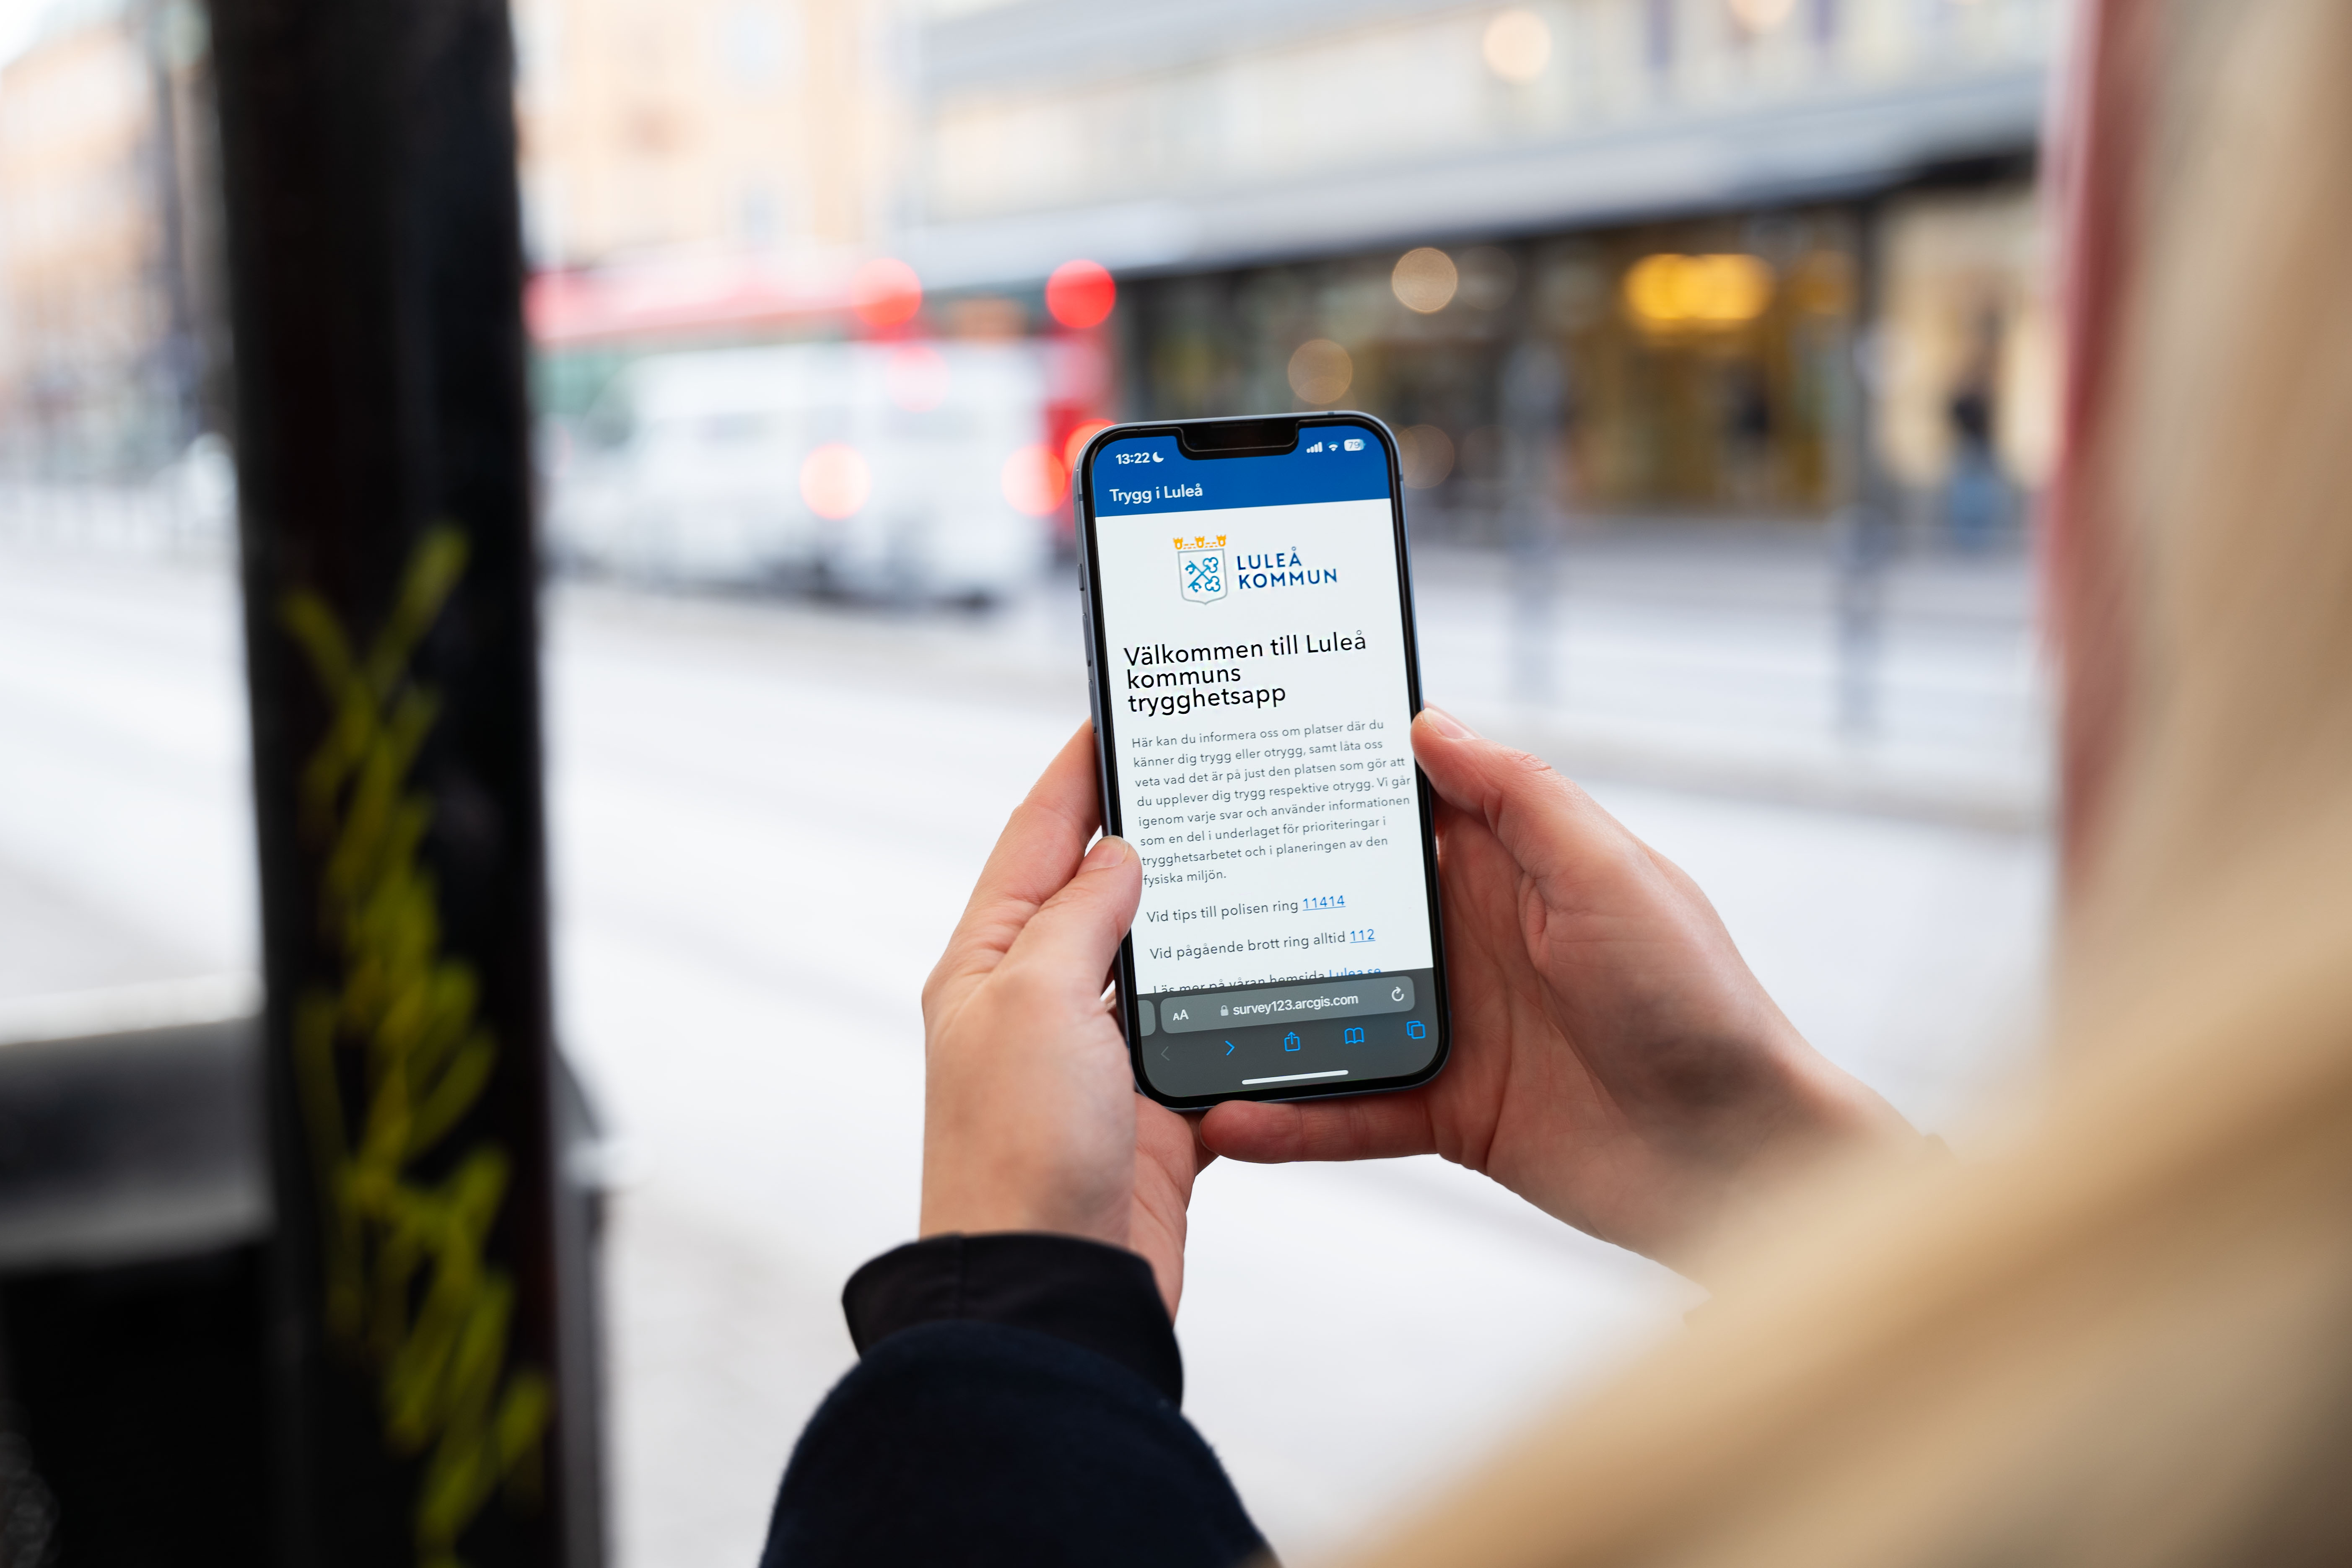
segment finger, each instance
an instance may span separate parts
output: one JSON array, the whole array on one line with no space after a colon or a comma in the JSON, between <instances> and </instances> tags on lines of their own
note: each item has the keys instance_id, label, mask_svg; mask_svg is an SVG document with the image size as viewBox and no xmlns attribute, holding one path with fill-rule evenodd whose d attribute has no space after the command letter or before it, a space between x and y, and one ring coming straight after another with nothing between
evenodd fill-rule
<instances>
[{"instance_id":1,"label":"finger","mask_svg":"<svg viewBox=\"0 0 2352 1568\"><path fill-rule=\"evenodd\" d=\"M978 953L992 959L1004 953L1036 910L1069 881L1100 819L1092 726L1083 724L1057 753L1009 819L982 870L950 943L942 969Z\"/></svg>"},{"instance_id":2,"label":"finger","mask_svg":"<svg viewBox=\"0 0 2352 1568\"><path fill-rule=\"evenodd\" d=\"M1141 890L1141 868L1136 851L1123 837L1104 837L1087 853L1076 874L1030 917L1005 955L1003 973L1016 966L1057 986L1066 985L1080 996L1092 994L1134 919Z\"/></svg>"},{"instance_id":3,"label":"finger","mask_svg":"<svg viewBox=\"0 0 2352 1568\"><path fill-rule=\"evenodd\" d=\"M1620 868L1643 851L1629 833L1581 789L1534 755L1483 739L1442 710L1423 708L1411 731L1416 758L1441 799L1482 821L1550 901L1598 870Z\"/></svg>"},{"instance_id":4,"label":"finger","mask_svg":"<svg viewBox=\"0 0 2352 1568\"><path fill-rule=\"evenodd\" d=\"M1424 1094L1415 1092L1302 1104L1227 1101L1212 1108L1201 1121L1202 1144L1213 1152L1244 1163L1330 1162L1397 1157L1436 1152L1435 1134Z\"/></svg>"},{"instance_id":5,"label":"finger","mask_svg":"<svg viewBox=\"0 0 2352 1568\"><path fill-rule=\"evenodd\" d=\"M1201 1139L1202 1114L1178 1112L1139 1093L1135 1102L1139 1150L1150 1152L1171 1169L1186 1166L1196 1175L1218 1157Z\"/></svg>"}]
</instances>

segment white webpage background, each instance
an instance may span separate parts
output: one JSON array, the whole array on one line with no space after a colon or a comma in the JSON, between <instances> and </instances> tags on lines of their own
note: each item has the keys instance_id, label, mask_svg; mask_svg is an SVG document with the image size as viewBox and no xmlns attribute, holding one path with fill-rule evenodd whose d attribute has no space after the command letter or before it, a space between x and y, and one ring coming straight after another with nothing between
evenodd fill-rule
<instances>
[{"instance_id":1,"label":"white webpage background","mask_svg":"<svg viewBox=\"0 0 2352 1568\"><path fill-rule=\"evenodd\" d=\"M1390 502L1381 500L1097 517L1096 528L1113 761L1124 826L1143 861L1146 884L1133 932L1139 994L1430 967L1433 956L1409 735L1411 717ZM1164 668L1238 668L1239 682L1131 689L1129 677L1150 670L1136 656L1162 642L1173 649L1265 644L1265 656ZM1229 584L1223 598L1204 603L1184 599L1175 539L1224 535ZM1136 711L1129 699L1198 690L1277 688L1286 693L1278 706L1204 706L1179 718ZM1250 588L1239 563L1279 552L1326 582ZM1305 652L1317 642L1361 636L1361 651ZM1284 637L1297 637L1301 652L1274 653Z\"/></svg>"}]
</instances>

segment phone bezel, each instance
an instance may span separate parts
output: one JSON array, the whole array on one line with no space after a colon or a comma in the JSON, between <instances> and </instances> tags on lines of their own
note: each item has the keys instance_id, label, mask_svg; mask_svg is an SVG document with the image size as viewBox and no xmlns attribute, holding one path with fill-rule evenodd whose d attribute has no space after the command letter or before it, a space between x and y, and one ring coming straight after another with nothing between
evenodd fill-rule
<instances>
[{"instance_id":1,"label":"phone bezel","mask_svg":"<svg viewBox=\"0 0 2352 1568\"><path fill-rule=\"evenodd\" d=\"M1089 440L1074 469L1072 497L1099 800L1105 834L1119 834L1124 828L1112 782L1113 737L1105 715L1110 709L1108 647L1102 616L1095 542L1092 472L1098 452L1114 442L1157 435L1171 436L1192 460L1292 454L1305 433L1320 426L1358 426L1370 429L1381 444L1388 468L1391 536L1395 553L1408 700L1414 715L1423 709L1412 570L1397 443L1386 423L1367 412L1339 410L1303 415L1133 422L1108 426ZM1451 1019L1437 865L1433 798L1428 780L1415 763L1414 781L1427 886L1436 1047L1427 1067L1414 1073L1377 1079L1181 1097L1160 1093L1144 1069L1135 976L1133 931L1121 942L1117 965L1118 1011L1138 1091L1173 1110L1200 1110L1230 1100L1284 1101L1391 1092L1418 1087L1433 1079L1451 1058ZM1226 453L1196 452L1186 436L1191 431L1249 425L1274 426L1288 425L1288 446L1254 445Z\"/></svg>"}]
</instances>

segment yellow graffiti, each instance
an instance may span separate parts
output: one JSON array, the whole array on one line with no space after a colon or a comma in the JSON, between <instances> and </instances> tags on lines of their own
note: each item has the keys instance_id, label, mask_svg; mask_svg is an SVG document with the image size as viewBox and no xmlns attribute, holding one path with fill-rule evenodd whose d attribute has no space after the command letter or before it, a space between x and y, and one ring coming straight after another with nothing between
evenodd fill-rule
<instances>
[{"instance_id":1,"label":"yellow graffiti","mask_svg":"<svg viewBox=\"0 0 2352 1568\"><path fill-rule=\"evenodd\" d=\"M412 766L439 712L438 695L411 679L409 659L466 570L467 542L455 528L436 527L418 543L385 622L360 659L332 610L317 594L296 590L281 602L281 623L305 652L331 709L328 730L298 782L301 832L326 854L318 908L322 934L341 953L336 983L309 986L295 1005L293 1044L298 1097L322 1194L325 1311L330 1335L374 1371L386 1446L403 1457L424 1456L413 1523L419 1568L457 1568L457 1541L502 1484L520 1500L535 1500L552 1390L541 1371L508 1363L514 1284L484 1253L510 1179L509 1155L494 1140L457 1151L441 1145L482 1094L498 1056L497 1037L478 1017L478 979L467 963L444 956L436 880L418 853L432 819L431 801L408 783ZM428 1154L437 1180L416 1169Z\"/></svg>"}]
</instances>

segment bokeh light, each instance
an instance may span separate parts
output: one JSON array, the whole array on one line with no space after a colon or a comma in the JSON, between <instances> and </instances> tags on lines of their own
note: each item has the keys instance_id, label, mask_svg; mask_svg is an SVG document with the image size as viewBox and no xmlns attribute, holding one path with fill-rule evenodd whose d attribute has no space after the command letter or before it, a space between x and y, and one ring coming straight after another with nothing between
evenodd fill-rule
<instances>
[{"instance_id":1,"label":"bokeh light","mask_svg":"<svg viewBox=\"0 0 2352 1568\"><path fill-rule=\"evenodd\" d=\"M1353 380L1352 358L1340 344L1327 339L1314 339L1300 345L1289 361L1287 374L1290 386L1302 402L1328 405L1343 396Z\"/></svg>"},{"instance_id":2,"label":"bokeh light","mask_svg":"<svg viewBox=\"0 0 2352 1568\"><path fill-rule=\"evenodd\" d=\"M1068 472L1061 460L1047 445L1038 444L1019 448L1008 457L1001 471L1001 489L1005 500L1017 510L1034 517L1047 517L1058 509L1066 498Z\"/></svg>"},{"instance_id":3,"label":"bokeh light","mask_svg":"<svg viewBox=\"0 0 2352 1568\"><path fill-rule=\"evenodd\" d=\"M854 276L851 290L852 310L866 326L877 329L898 326L912 319L921 307L923 293L919 277L909 265L894 258L878 258L863 264Z\"/></svg>"},{"instance_id":4,"label":"bokeh light","mask_svg":"<svg viewBox=\"0 0 2352 1568\"><path fill-rule=\"evenodd\" d=\"M1392 289L1399 301L1416 312L1427 314L1441 310L1453 300L1460 279L1453 259L1438 248L1424 247L1409 251L1397 262L1391 276Z\"/></svg>"},{"instance_id":5,"label":"bokeh light","mask_svg":"<svg viewBox=\"0 0 2352 1568\"><path fill-rule=\"evenodd\" d=\"M932 343L910 342L893 348L886 363L885 378L887 394L894 405L908 412L925 412L938 407L945 399L950 385L950 371L945 356Z\"/></svg>"},{"instance_id":6,"label":"bokeh light","mask_svg":"<svg viewBox=\"0 0 2352 1568\"><path fill-rule=\"evenodd\" d=\"M1071 431L1065 444L1063 460L1065 470L1075 474L1086 446L1099 432L1110 427L1110 421L1097 419L1082 422Z\"/></svg>"},{"instance_id":7,"label":"bokeh light","mask_svg":"<svg viewBox=\"0 0 2352 1568\"><path fill-rule=\"evenodd\" d=\"M1482 54L1487 66L1499 79L1516 85L1525 85L1541 75L1549 61L1552 47L1550 30L1543 19L1530 11L1514 8L1496 15L1485 28Z\"/></svg>"},{"instance_id":8,"label":"bokeh light","mask_svg":"<svg viewBox=\"0 0 2352 1568\"><path fill-rule=\"evenodd\" d=\"M1109 316L1116 300L1116 283L1109 272L1096 262L1076 258L1058 266L1049 277L1045 289L1045 302L1049 312L1062 327L1079 330L1096 327Z\"/></svg>"},{"instance_id":9,"label":"bokeh light","mask_svg":"<svg viewBox=\"0 0 2352 1568\"><path fill-rule=\"evenodd\" d=\"M1794 0L1728 0L1729 7L1737 20L1750 33L1762 33L1775 29L1787 20L1794 10Z\"/></svg>"},{"instance_id":10,"label":"bokeh light","mask_svg":"<svg viewBox=\"0 0 2352 1568\"><path fill-rule=\"evenodd\" d=\"M871 496L871 474L864 457L853 447L844 443L828 443L814 449L803 461L800 474L800 491L806 505L821 517L837 521L855 515Z\"/></svg>"},{"instance_id":11,"label":"bokeh light","mask_svg":"<svg viewBox=\"0 0 2352 1568\"><path fill-rule=\"evenodd\" d=\"M1771 301L1775 287L1774 270L1759 258L1742 254L1685 255L1660 253L1648 256L1630 268L1623 284L1624 302L1639 325L1659 330L1742 324L1761 315Z\"/></svg>"},{"instance_id":12,"label":"bokeh light","mask_svg":"<svg viewBox=\"0 0 2352 1568\"><path fill-rule=\"evenodd\" d=\"M1443 429L1430 424L1410 426L1398 434L1399 458L1402 479L1408 488L1427 489L1441 484L1453 470L1455 456L1454 441Z\"/></svg>"}]
</instances>

